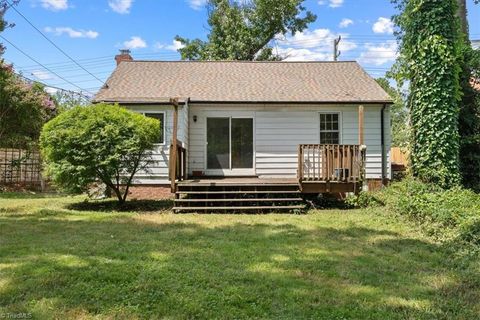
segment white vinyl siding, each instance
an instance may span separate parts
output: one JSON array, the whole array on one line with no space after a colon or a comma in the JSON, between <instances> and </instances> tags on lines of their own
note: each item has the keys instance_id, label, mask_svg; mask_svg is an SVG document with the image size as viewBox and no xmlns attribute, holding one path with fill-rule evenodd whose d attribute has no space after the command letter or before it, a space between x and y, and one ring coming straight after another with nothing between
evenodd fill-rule
<instances>
[{"instance_id":1,"label":"white vinyl siding","mask_svg":"<svg viewBox=\"0 0 480 320\"><path fill-rule=\"evenodd\" d=\"M173 127L173 106L165 105L138 105L136 106L128 106L129 109L142 114L163 112L165 121L164 128L164 144L157 144L153 150L153 161L149 168L148 172L140 172L135 177L134 184L168 184L168 169L170 145L172 137ZM177 139L181 141L188 147L188 106L180 106L178 116L178 130Z\"/></svg>"},{"instance_id":2,"label":"white vinyl siding","mask_svg":"<svg viewBox=\"0 0 480 320\"><path fill-rule=\"evenodd\" d=\"M320 112L340 112L340 144L358 144L358 105L320 105L316 106L298 105L257 105L203 105L183 106L179 107L178 132L178 140L182 141L187 149L187 164L189 175L194 171L205 171L206 153L206 116L254 117L254 174L264 178L289 177L295 177L297 168L297 153L299 144L320 144ZM165 112L165 144L157 146L154 151L154 161L150 169L150 173L144 172L136 176L135 183L140 184L168 184L168 172L169 150L173 126L173 107L166 105L156 106L130 106L129 108L140 113L147 113L151 111ZM367 156L366 171L368 179L381 179L381 156L380 119L381 105L376 106L365 106L365 143L367 147ZM385 147L387 158L386 175L390 178L390 143L391 139L389 109L385 110ZM193 116L197 116L197 122L193 121Z\"/></svg>"},{"instance_id":3,"label":"white vinyl siding","mask_svg":"<svg viewBox=\"0 0 480 320\"><path fill-rule=\"evenodd\" d=\"M189 172L196 171L205 171L205 144L206 116L213 114L235 116L253 116L255 120L255 174L262 178L289 177L295 177L297 168L297 153L299 144L320 144L320 112L339 112L341 124L340 144L358 144L358 105L307 106L293 105L276 106L266 105L244 105L240 106L224 105L195 105L190 107ZM381 157L380 118L381 106L365 106L365 143L367 147L367 156L366 171L368 179L381 179ZM385 112L385 147L388 156L390 147L389 114ZM388 158L386 176L390 176L389 167L389 158ZM193 115L197 115L197 123L193 122Z\"/></svg>"}]
</instances>

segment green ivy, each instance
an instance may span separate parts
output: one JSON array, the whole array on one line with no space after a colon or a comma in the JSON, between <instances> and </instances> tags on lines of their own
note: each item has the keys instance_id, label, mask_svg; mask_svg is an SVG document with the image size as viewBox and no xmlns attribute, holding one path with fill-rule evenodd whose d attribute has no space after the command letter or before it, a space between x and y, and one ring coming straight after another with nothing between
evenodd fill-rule
<instances>
[{"instance_id":1,"label":"green ivy","mask_svg":"<svg viewBox=\"0 0 480 320\"><path fill-rule=\"evenodd\" d=\"M411 154L412 171L414 175L424 181L438 184L444 187L450 187L458 184L460 179L459 168L459 139L458 126L460 91L459 83L461 47L458 22L456 15L457 6L455 0L393 0L401 14L394 17L394 21L399 28L397 35L400 41L400 56L394 69L396 77L400 84L408 82L410 86L410 91L407 103L410 111L412 149Z\"/></svg>"}]
</instances>

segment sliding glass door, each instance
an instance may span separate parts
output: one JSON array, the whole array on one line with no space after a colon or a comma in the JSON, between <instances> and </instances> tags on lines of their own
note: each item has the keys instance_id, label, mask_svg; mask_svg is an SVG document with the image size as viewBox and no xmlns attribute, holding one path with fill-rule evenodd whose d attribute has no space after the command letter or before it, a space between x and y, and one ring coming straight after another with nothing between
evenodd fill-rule
<instances>
[{"instance_id":1,"label":"sliding glass door","mask_svg":"<svg viewBox=\"0 0 480 320\"><path fill-rule=\"evenodd\" d=\"M207 118L207 169L230 169L230 118Z\"/></svg>"},{"instance_id":2,"label":"sliding glass door","mask_svg":"<svg viewBox=\"0 0 480 320\"><path fill-rule=\"evenodd\" d=\"M207 119L207 170L222 170L253 169L253 158L254 154L253 135L253 118L219 118L213 117Z\"/></svg>"}]
</instances>

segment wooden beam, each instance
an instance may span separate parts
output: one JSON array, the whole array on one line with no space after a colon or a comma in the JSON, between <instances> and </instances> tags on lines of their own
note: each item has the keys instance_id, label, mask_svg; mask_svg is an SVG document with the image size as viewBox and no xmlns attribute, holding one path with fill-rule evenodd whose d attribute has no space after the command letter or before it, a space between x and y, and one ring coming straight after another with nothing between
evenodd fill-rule
<instances>
[{"instance_id":1,"label":"wooden beam","mask_svg":"<svg viewBox=\"0 0 480 320\"><path fill-rule=\"evenodd\" d=\"M170 149L170 168L171 192L174 193L176 192L176 182L177 160L177 153L178 147L177 143L178 143L177 139L178 123L178 106L179 108L178 98L171 98L170 101L174 108L173 119L173 124L172 141Z\"/></svg>"},{"instance_id":2,"label":"wooden beam","mask_svg":"<svg viewBox=\"0 0 480 320\"><path fill-rule=\"evenodd\" d=\"M360 105L358 109L358 123L359 131L358 129L359 137L359 145L364 145L364 106L362 105Z\"/></svg>"}]
</instances>

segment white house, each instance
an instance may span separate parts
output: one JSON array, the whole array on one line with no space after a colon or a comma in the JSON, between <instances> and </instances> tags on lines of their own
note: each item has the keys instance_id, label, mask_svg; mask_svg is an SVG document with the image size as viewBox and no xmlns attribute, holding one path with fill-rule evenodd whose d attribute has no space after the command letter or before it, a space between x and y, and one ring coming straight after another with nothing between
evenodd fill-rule
<instances>
[{"instance_id":1,"label":"white house","mask_svg":"<svg viewBox=\"0 0 480 320\"><path fill-rule=\"evenodd\" d=\"M151 172L136 176L136 184L169 185L169 157L174 125L174 108L170 98L178 98L177 140L181 142L186 152L184 169L189 178L230 177L255 177L259 179L300 179L321 181L347 178L354 175L355 170L352 165L361 154L354 154L366 146L362 173L358 172L373 188L391 177L390 162L390 119L389 106L393 103L388 94L355 62L277 62L211 61L206 62L184 61L134 61L126 51L116 57L118 65L104 86L95 97L95 102L117 103L137 112L160 119L162 123L163 133L155 151L155 160L151 167ZM329 152L323 146L333 146L333 158L329 168L321 157ZM340 171L348 167L343 162L349 161L350 165L346 172ZM359 148L346 150L344 146L356 146Z\"/></svg>"}]
</instances>

